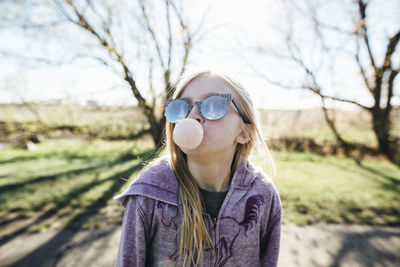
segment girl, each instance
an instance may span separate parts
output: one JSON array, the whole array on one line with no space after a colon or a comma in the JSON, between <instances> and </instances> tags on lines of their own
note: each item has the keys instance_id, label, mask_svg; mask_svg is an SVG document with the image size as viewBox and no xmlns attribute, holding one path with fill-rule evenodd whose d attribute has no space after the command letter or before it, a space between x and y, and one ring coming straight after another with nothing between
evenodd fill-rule
<instances>
[{"instance_id":1,"label":"girl","mask_svg":"<svg viewBox=\"0 0 400 267\"><path fill-rule=\"evenodd\" d=\"M181 81L175 92L172 100L167 101L165 112L166 120L166 145L168 156L160 159L144 170L125 192L115 197L125 209L116 266L276 266L280 247L281 217L281 202L278 193L269 176L255 168L248 160L249 155L258 140L265 149L272 171L272 177L275 177L275 165L261 133L249 95L240 84L228 76L207 71L196 73ZM174 127L179 121L192 119L200 124L204 134L200 144L194 148L187 148L177 145L174 141Z\"/></svg>"}]
</instances>

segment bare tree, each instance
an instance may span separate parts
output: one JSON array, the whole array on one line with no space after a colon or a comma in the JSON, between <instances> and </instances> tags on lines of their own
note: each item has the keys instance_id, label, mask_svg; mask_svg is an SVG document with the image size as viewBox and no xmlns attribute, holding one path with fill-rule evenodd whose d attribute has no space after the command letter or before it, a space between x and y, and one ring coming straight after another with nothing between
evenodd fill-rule
<instances>
[{"instance_id":1,"label":"bare tree","mask_svg":"<svg viewBox=\"0 0 400 267\"><path fill-rule=\"evenodd\" d=\"M379 151L395 162L399 164L400 142L399 138L391 135L390 130L392 125L390 114L393 108L392 103L396 84L396 78L400 70L398 54L395 50L399 47L400 33L399 25L392 25L396 30L384 32L389 35L382 46L382 40L374 35L372 39L370 28L372 23L380 23L376 19L372 22L367 21L370 19L368 9L373 7L371 1L357 0L340 3L343 14L347 14L354 18L348 22L333 24L334 8L325 8L325 13L320 15L323 5L334 4L324 1L314 1L310 0L300 1L286 0L288 27L285 31L286 53L267 52L271 56L288 61L298 70L303 73L303 81L294 85L285 81L273 79L264 73L257 73L270 83L286 89L300 88L310 91L320 97L325 118L337 140L345 149L347 153L358 145L347 142L338 131L334 117L330 115L326 106L326 100L353 104L368 112L371 116L372 128L378 141ZM358 89L367 92L373 100L373 104L368 106L361 101L338 96L327 92L323 82L326 78L321 73L322 64L329 65L333 75L335 71L332 66L339 54L352 60L359 70L359 74L364 84ZM297 36L302 34L295 31L294 12L300 18L301 22L310 26L304 35L313 36L313 40L307 40L307 44ZM320 61L316 64L311 59L316 52L320 54ZM372 150L364 144L363 149ZM307 48L310 53L305 56ZM261 51L267 51L261 47ZM383 59L379 56L383 54Z\"/></svg>"},{"instance_id":2,"label":"bare tree","mask_svg":"<svg viewBox=\"0 0 400 267\"><path fill-rule=\"evenodd\" d=\"M15 23L17 16L11 16L4 18L13 20L11 25L30 30L30 29L41 30L46 27L64 29L74 27L80 29L77 35L68 37L81 45L80 50L70 61L90 57L121 77L129 87L132 93L149 124L142 131L150 133L155 144L160 146L164 129L165 119L161 113L159 106L163 104L165 99L170 97L177 82L186 69L190 55L195 43L201 40L205 15L194 25L190 24L184 13L184 7L177 1L166 0L160 1L141 0L131 1L119 1L63 0L47 1L35 0L23 0L19 1L8 1L12 4L19 7L20 12L24 13L27 19ZM28 15L35 9L45 8L47 12L40 18ZM51 58L46 57L45 60L52 62ZM61 36L60 31L57 36ZM147 76L146 80L142 76Z\"/></svg>"}]
</instances>

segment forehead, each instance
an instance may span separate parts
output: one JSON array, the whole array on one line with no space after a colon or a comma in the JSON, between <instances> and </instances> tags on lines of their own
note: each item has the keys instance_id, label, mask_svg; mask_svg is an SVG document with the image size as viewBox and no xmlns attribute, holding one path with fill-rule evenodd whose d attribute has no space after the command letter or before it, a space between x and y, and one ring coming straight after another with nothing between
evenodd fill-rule
<instances>
[{"instance_id":1,"label":"forehead","mask_svg":"<svg viewBox=\"0 0 400 267\"><path fill-rule=\"evenodd\" d=\"M230 85L230 84L221 78L216 76L206 75L201 76L197 77L192 81L188 84L181 96L182 98L186 97L194 99L200 99L210 94L215 93L227 93L234 94L234 91Z\"/></svg>"}]
</instances>

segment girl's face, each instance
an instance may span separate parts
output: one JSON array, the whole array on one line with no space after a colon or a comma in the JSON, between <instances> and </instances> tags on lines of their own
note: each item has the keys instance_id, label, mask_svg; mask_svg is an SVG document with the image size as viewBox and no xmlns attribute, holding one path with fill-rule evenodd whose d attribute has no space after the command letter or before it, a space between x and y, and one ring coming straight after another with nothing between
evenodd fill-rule
<instances>
[{"instance_id":1,"label":"girl's face","mask_svg":"<svg viewBox=\"0 0 400 267\"><path fill-rule=\"evenodd\" d=\"M204 136L202 142L197 148L189 150L189 149L181 150L186 154L190 156L204 156L211 155L215 156L219 154L229 153L229 155L233 156L237 143L247 143L249 134L248 130L234 105L230 102L229 108L226 114L221 118L217 120L209 120L203 117L199 111L197 105L195 105L187 117L190 118L195 119L201 123L204 131ZM186 98L191 101L200 101L210 94L230 93L236 100L237 98L235 92L228 83L221 78L208 75L202 75L195 78L186 88L180 97L181 98Z\"/></svg>"}]
</instances>

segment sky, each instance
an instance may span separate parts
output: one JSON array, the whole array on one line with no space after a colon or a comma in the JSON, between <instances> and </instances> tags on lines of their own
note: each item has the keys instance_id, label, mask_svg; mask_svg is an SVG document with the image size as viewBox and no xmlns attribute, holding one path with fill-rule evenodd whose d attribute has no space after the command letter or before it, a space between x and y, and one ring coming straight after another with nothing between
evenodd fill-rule
<instances>
[{"instance_id":1,"label":"sky","mask_svg":"<svg viewBox=\"0 0 400 267\"><path fill-rule=\"evenodd\" d=\"M283 59L272 59L262 54L256 54L252 52L256 46L270 47L279 52L283 46L282 31L285 27L284 17L287 10L275 1L240 1L236 0L202 1L185 1L188 7L187 16L194 21L200 19L207 5L211 7L207 16L207 25L219 25L220 29L214 31L194 48L187 68L211 68L231 73L242 82L249 91L257 107L268 109L301 109L318 107L322 104L319 97L305 90L284 89L269 83L254 72L265 74L270 79L290 84L292 80L298 80L304 77ZM28 40L24 32L13 29L6 30L2 29L0 33L0 97L0 103L28 101L37 101L44 102L61 100L67 103L84 104L93 99L102 105L134 105L136 102L130 90L122 80L103 66L89 62L81 61L79 66L66 64L59 66L44 64L35 64L4 55L4 51L27 56L41 57L43 50L43 42L34 42ZM371 105L372 98L363 90L359 89L362 83L358 74L358 70L344 59L338 59L335 63L335 77L331 74L332 66L321 68L320 77L328 93L339 95L344 98L355 99L366 105ZM314 58L324 66L328 65L313 47L311 41L306 50L306 60ZM52 53L63 55L71 48L48 44L45 48ZM295 23L299 30L300 36L311 37L307 24L297 19ZM328 102L328 104L345 109L352 109L353 105ZM69 28L64 32L50 32L61 39L68 35ZM394 4L389 10L393 13L400 5ZM400 104L400 97L397 96L392 103ZM343 45L343 40L336 39L338 46ZM33 36L41 40L45 40L46 36ZM343 14L331 15L339 19ZM79 50L78 43L73 48Z\"/></svg>"}]
</instances>

